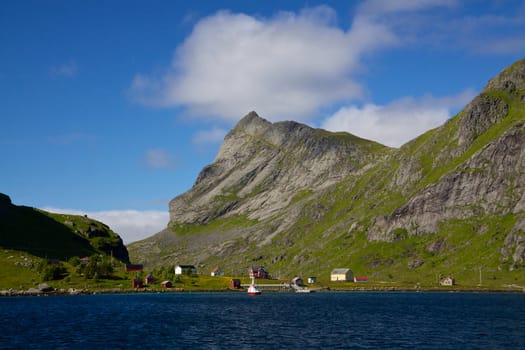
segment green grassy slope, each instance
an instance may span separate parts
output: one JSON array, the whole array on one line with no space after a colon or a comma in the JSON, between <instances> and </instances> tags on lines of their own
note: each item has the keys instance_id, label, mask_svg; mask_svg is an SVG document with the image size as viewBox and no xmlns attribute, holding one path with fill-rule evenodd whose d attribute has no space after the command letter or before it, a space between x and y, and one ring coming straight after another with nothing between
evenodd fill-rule
<instances>
[{"instance_id":1,"label":"green grassy slope","mask_svg":"<svg viewBox=\"0 0 525 350\"><path fill-rule=\"evenodd\" d=\"M13 205L8 196L0 194L0 247L25 252L38 257L50 259L57 259L65 261L74 256L81 257L88 256L99 253L109 254L125 262L129 261L128 253L119 236L102 223L82 216L58 214L54 214L30 207Z\"/></svg>"}]
</instances>

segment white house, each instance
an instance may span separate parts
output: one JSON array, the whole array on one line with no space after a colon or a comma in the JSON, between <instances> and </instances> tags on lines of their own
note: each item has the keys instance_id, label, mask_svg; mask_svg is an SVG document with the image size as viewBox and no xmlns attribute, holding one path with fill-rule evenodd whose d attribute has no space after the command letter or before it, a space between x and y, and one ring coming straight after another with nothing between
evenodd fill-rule
<instances>
[{"instance_id":1,"label":"white house","mask_svg":"<svg viewBox=\"0 0 525 350\"><path fill-rule=\"evenodd\" d=\"M175 268L175 274L177 275L190 274L192 275L197 273L196 270L195 266L191 265L177 265Z\"/></svg>"},{"instance_id":2,"label":"white house","mask_svg":"<svg viewBox=\"0 0 525 350\"><path fill-rule=\"evenodd\" d=\"M346 268L337 268L331 271L331 281L349 281L353 280L353 273L350 269Z\"/></svg>"},{"instance_id":3,"label":"white house","mask_svg":"<svg viewBox=\"0 0 525 350\"><path fill-rule=\"evenodd\" d=\"M213 277L219 276L223 276L225 271L221 270L218 266L216 267L212 270L210 275Z\"/></svg>"},{"instance_id":4,"label":"white house","mask_svg":"<svg viewBox=\"0 0 525 350\"><path fill-rule=\"evenodd\" d=\"M300 287L304 286L304 284L303 280L299 277L294 277L292 280L292 284Z\"/></svg>"},{"instance_id":5,"label":"white house","mask_svg":"<svg viewBox=\"0 0 525 350\"><path fill-rule=\"evenodd\" d=\"M453 286L455 283L455 279L449 276L440 281L440 285L445 286Z\"/></svg>"}]
</instances>

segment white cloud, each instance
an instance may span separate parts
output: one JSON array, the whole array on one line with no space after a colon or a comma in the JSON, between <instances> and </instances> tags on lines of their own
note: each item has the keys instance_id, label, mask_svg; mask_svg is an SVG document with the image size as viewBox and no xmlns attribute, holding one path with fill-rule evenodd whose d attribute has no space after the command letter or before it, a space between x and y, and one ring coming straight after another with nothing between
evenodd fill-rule
<instances>
[{"instance_id":1,"label":"white cloud","mask_svg":"<svg viewBox=\"0 0 525 350\"><path fill-rule=\"evenodd\" d=\"M157 148L147 150L144 158L144 162L145 166L149 169L168 169L175 168L176 163L172 156L166 151L162 149Z\"/></svg>"},{"instance_id":2,"label":"white cloud","mask_svg":"<svg viewBox=\"0 0 525 350\"><path fill-rule=\"evenodd\" d=\"M227 130L218 127L214 127L209 130L201 130L197 132L193 135L192 142L195 144L201 144L218 143L222 142L224 138L227 133Z\"/></svg>"},{"instance_id":3,"label":"white cloud","mask_svg":"<svg viewBox=\"0 0 525 350\"><path fill-rule=\"evenodd\" d=\"M172 64L167 73L156 77L137 73L132 83L131 92L139 102L160 106L182 106L195 115L216 116L232 122L252 109L271 119L292 118L296 120L305 120L324 106L361 97L363 88L352 76L361 69L360 60L363 54L397 43L396 37L386 26L363 19L356 20L348 31L335 26L335 11L325 6L302 10L299 14L282 12L271 18L261 18L227 12L221 12L201 20L195 26L190 36L176 50Z\"/></svg>"},{"instance_id":4,"label":"white cloud","mask_svg":"<svg viewBox=\"0 0 525 350\"><path fill-rule=\"evenodd\" d=\"M516 52L524 48L522 13L517 13L512 16L490 14L490 8L480 10L480 15L476 17L466 15L464 6L458 0L403 0L388 2L377 0L360 2L348 27L337 25L337 15L334 10L326 6L304 9L297 13L281 12L271 17L260 17L222 11L197 21L191 33L181 45L176 48L172 63L160 74L136 74L130 90L136 101L148 105L181 108L198 118L218 118L231 123L253 109L270 121L291 119L314 124L316 116L340 109L324 123L325 127L337 130L345 130L392 145L398 145L441 123L451 116L452 101L441 98L416 98L406 97L382 106L371 103L358 107L365 99L366 88L358 78L366 69L366 59L378 51L403 45L434 50L459 50L473 53ZM193 143L198 143L213 139L220 134L204 131L194 135ZM491 34L492 29L508 29Z\"/></svg>"},{"instance_id":5,"label":"white cloud","mask_svg":"<svg viewBox=\"0 0 525 350\"><path fill-rule=\"evenodd\" d=\"M401 12L405 12L416 11L446 6L447 7L453 6L457 4L457 0L398 0L394 1L374 0L369 0L362 3L359 7L359 11L360 15L369 16L376 16L386 14L395 14Z\"/></svg>"},{"instance_id":6,"label":"white cloud","mask_svg":"<svg viewBox=\"0 0 525 350\"><path fill-rule=\"evenodd\" d=\"M455 96L436 98L428 95L418 99L410 97L403 98L383 106L372 104L367 104L361 107L353 105L340 108L337 112L328 118L322 123L321 127L331 131L345 131L364 138L376 141L389 146L398 147L425 132L442 124L453 115L456 109L462 107L468 103L474 95L473 90L467 90Z\"/></svg>"},{"instance_id":7,"label":"white cloud","mask_svg":"<svg viewBox=\"0 0 525 350\"><path fill-rule=\"evenodd\" d=\"M169 220L169 213L162 211L119 210L88 212L72 209L65 209L59 208L47 207L42 209L49 212L77 215L84 215L107 224L114 232L118 233L123 240L125 244L140 240L149 237L167 227Z\"/></svg>"},{"instance_id":8,"label":"white cloud","mask_svg":"<svg viewBox=\"0 0 525 350\"><path fill-rule=\"evenodd\" d=\"M66 78L70 78L74 77L77 73L78 72L78 68L77 63L73 60L70 61L65 63L58 66L54 67L51 68L51 76L55 78L59 78L61 77Z\"/></svg>"},{"instance_id":9,"label":"white cloud","mask_svg":"<svg viewBox=\"0 0 525 350\"><path fill-rule=\"evenodd\" d=\"M470 16L452 21L448 24L449 30L444 32L449 36L447 42L456 42L457 46L463 47L472 52L490 54L502 55L523 52L525 49L525 12L523 9L521 13L517 12L510 16L492 15Z\"/></svg>"}]
</instances>

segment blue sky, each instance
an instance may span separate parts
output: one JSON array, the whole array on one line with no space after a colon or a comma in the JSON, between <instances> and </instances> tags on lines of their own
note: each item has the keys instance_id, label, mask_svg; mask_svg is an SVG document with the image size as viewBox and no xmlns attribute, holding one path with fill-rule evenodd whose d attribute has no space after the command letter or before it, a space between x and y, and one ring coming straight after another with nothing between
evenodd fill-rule
<instances>
[{"instance_id":1,"label":"blue sky","mask_svg":"<svg viewBox=\"0 0 525 350\"><path fill-rule=\"evenodd\" d=\"M345 131L396 147L453 116L480 91L489 79L514 61L525 57L525 4L521 1L402 0L398 1L199 1L19 1L4 1L0 9L0 154L2 161L0 191L9 195L15 204L88 215L106 222L129 243L157 232L168 223L167 201L190 189L201 168L212 162L226 132L251 109L270 121L293 120L335 131Z\"/></svg>"}]
</instances>

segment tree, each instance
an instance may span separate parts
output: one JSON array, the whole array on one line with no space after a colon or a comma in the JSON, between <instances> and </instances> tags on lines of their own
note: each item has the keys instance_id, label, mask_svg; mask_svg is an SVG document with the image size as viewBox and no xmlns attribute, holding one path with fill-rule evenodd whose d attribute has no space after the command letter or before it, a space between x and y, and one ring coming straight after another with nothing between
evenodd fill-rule
<instances>
[{"instance_id":1,"label":"tree","mask_svg":"<svg viewBox=\"0 0 525 350\"><path fill-rule=\"evenodd\" d=\"M51 264L47 261L43 261L39 267L39 271L42 275L42 281L58 280L63 279L66 275L67 277L67 269L61 264Z\"/></svg>"},{"instance_id":2,"label":"tree","mask_svg":"<svg viewBox=\"0 0 525 350\"><path fill-rule=\"evenodd\" d=\"M95 278L105 278L110 277L113 273L113 268L110 257L98 255L94 255L90 257L88 264L83 267L81 271L84 273L85 277L89 279Z\"/></svg>"}]
</instances>

